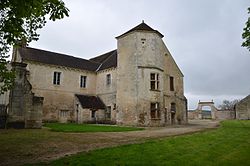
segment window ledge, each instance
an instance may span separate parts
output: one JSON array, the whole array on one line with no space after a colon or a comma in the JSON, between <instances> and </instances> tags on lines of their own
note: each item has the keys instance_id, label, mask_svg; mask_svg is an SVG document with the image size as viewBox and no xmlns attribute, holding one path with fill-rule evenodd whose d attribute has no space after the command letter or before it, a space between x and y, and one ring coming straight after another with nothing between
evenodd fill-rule
<instances>
[{"instance_id":1,"label":"window ledge","mask_svg":"<svg viewBox=\"0 0 250 166\"><path fill-rule=\"evenodd\" d=\"M151 120L161 120L161 118L151 118Z\"/></svg>"},{"instance_id":2,"label":"window ledge","mask_svg":"<svg viewBox=\"0 0 250 166\"><path fill-rule=\"evenodd\" d=\"M150 91L160 92L160 90L154 89L150 89Z\"/></svg>"}]
</instances>

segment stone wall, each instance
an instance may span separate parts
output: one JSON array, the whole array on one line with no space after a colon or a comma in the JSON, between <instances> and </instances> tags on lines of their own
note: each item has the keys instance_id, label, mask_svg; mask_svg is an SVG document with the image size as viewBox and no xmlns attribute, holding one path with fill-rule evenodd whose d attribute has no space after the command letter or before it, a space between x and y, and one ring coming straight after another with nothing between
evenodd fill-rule
<instances>
[{"instance_id":1,"label":"stone wall","mask_svg":"<svg viewBox=\"0 0 250 166\"><path fill-rule=\"evenodd\" d=\"M216 115L215 113L216 119L220 120L231 119L235 119L236 114L235 111L236 110L220 110L216 111Z\"/></svg>"},{"instance_id":2,"label":"stone wall","mask_svg":"<svg viewBox=\"0 0 250 166\"><path fill-rule=\"evenodd\" d=\"M121 124L145 126L161 126L173 123L187 123L186 112L186 100L183 93L183 76L161 38L157 33L147 32L137 32L133 32L119 38L117 42L118 48L117 87L117 122ZM151 90L150 85L150 73L157 73L159 76L159 88L156 90ZM159 103L160 117L156 119L151 119L150 111L151 103ZM172 122L169 118L171 102L176 104L176 111ZM170 91L169 80L170 76L174 78L174 91Z\"/></svg>"},{"instance_id":3,"label":"stone wall","mask_svg":"<svg viewBox=\"0 0 250 166\"><path fill-rule=\"evenodd\" d=\"M27 64L22 63L18 63L14 62L16 63L12 63L13 70L15 71L16 76L13 89L12 90L11 88L9 100L10 99L9 105L8 120L8 127L21 128L41 128L42 126L42 112L43 98L41 97L34 96L34 94L32 91L32 87L28 80L26 76L27 72L26 68Z\"/></svg>"},{"instance_id":4,"label":"stone wall","mask_svg":"<svg viewBox=\"0 0 250 166\"><path fill-rule=\"evenodd\" d=\"M33 87L33 92L37 95L44 97L43 112L43 121L58 121L63 122L74 121L75 114L74 105L74 98L75 94L96 94L96 73L83 70L80 70L63 67L56 66L36 63L32 62L27 62L28 66L27 67L29 74L28 78ZM61 72L60 85L53 85L53 76L54 72ZM86 88L80 88L80 78L81 74L83 76L87 76Z\"/></svg>"},{"instance_id":5,"label":"stone wall","mask_svg":"<svg viewBox=\"0 0 250 166\"><path fill-rule=\"evenodd\" d=\"M213 119L211 115L211 119L222 120L231 119L235 119L236 114L235 110L214 110L214 117ZM202 110L190 110L192 111L188 111L188 119L207 119L205 118L209 116L206 116L202 115Z\"/></svg>"},{"instance_id":6,"label":"stone wall","mask_svg":"<svg viewBox=\"0 0 250 166\"><path fill-rule=\"evenodd\" d=\"M111 121L116 121L116 101L117 83L117 70L116 68L113 68L109 69L100 71L97 73L96 86L96 95L100 97L107 107L111 107ZM110 74L111 76L111 84L109 85L107 85L106 80L107 74Z\"/></svg>"},{"instance_id":7,"label":"stone wall","mask_svg":"<svg viewBox=\"0 0 250 166\"><path fill-rule=\"evenodd\" d=\"M250 95L249 95L243 99L238 103L237 103L235 108L236 110L236 119L248 119L249 121L250 117Z\"/></svg>"}]
</instances>

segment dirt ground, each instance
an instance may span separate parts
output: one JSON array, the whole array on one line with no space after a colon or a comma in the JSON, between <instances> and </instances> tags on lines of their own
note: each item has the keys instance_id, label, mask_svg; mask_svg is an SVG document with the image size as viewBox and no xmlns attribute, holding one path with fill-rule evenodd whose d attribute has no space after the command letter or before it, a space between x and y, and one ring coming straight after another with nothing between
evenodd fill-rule
<instances>
[{"instance_id":1,"label":"dirt ground","mask_svg":"<svg viewBox=\"0 0 250 166\"><path fill-rule=\"evenodd\" d=\"M84 152L100 148L117 146L127 144L140 143L152 138L162 138L172 136L180 135L197 132L218 127L219 125L219 121L203 120L190 120L188 125L179 125L164 127L151 127L141 131L119 132L107 132L85 133L71 133L51 132L47 129L37 130L34 131L34 138L29 138L35 142L33 144L30 140L25 140L29 143L25 144L20 144L20 147L16 146L15 152L7 152L9 151L13 151L13 148L9 147L0 147L2 148L0 163L0 165L21 165L27 163L33 163L52 160L68 155L75 154L79 152ZM10 134L14 132L27 132L27 130L18 131L16 130L12 132L10 131L0 131L0 137L2 133L3 134Z\"/></svg>"}]
</instances>

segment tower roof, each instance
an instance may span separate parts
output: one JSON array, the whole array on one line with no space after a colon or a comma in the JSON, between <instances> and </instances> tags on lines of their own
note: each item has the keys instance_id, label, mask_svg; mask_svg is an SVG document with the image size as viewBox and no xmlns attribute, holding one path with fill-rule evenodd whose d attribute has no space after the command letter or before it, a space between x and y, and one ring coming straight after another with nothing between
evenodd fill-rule
<instances>
[{"instance_id":1,"label":"tower roof","mask_svg":"<svg viewBox=\"0 0 250 166\"><path fill-rule=\"evenodd\" d=\"M133 28L126 32L121 35L120 35L115 38L119 38L125 35L126 35L131 32L138 31L142 31L155 32L156 33L162 38L165 36L163 35L159 32L160 31L155 30L142 21L142 23Z\"/></svg>"}]
</instances>

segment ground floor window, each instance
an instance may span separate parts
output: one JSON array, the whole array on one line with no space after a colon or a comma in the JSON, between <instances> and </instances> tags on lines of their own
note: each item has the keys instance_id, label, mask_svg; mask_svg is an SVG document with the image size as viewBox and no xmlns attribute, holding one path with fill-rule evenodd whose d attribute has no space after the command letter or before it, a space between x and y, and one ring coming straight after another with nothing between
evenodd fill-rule
<instances>
[{"instance_id":1,"label":"ground floor window","mask_svg":"<svg viewBox=\"0 0 250 166\"><path fill-rule=\"evenodd\" d=\"M151 103L151 111L150 109L151 113L150 111L151 119L160 119L160 114L159 103Z\"/></svg>"},{"instance_id":2,"label":"ground floor window","mask_svg":"<svg viewBox=\"0 0 250 166\"><path fill-rule=\"evenodd\" d=\"M60 114L59 112L60 117L64 118L68 117L68 110L60 110Z\"/></svg>"},{"instance_id":3,"label":"ground floor window","mask_svg":"<svg viewBox=\"0 0 250 166\"><path fill-rule=\"evenodd\" d=\"M175 103L171 103L171 109L170 107L171 113L175 113L176 111L176 104Z\"/></svg>"},{"instance_id":4,"label":"ground floor window","mask_svg":"<svg viewBox=\"0 0 250 166\"><path fill-rule=\"evenodd\" d=\"M111 118L111 106L107 106L106 110L105 111L105 118L106 120L110 120Z\"/></svg>"},{"instance_id":5,"label":"ground floor window","mask_svg":"<svg viewBox=\"0 0 250 166\"><path fill-rule=\"evenodd\" d=\"M96 116L96 110L92 110L91 113L91 118L95 118Z\"/></svg>"}]
</instances>

